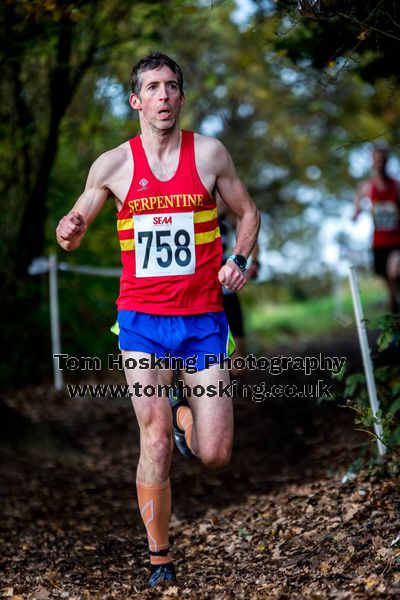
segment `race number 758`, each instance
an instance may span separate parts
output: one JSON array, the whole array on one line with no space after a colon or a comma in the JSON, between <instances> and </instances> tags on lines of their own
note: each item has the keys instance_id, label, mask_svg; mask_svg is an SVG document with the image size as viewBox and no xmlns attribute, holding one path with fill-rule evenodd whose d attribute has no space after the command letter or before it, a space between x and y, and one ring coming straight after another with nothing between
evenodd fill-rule
<instances>
[{"instance_id":1,"label":"race number 758","mask_svg":"<svg viewBox=\"0 0 400 600\"><path fill-rule=\"evenodd\" d=\"M136 277L146 277L189 274L194 272L195 264L195 257L193 213L175 213L167 226L163 225L154 226L154 216L150 215L135 217Z\"/></svg>"}]
</instances>

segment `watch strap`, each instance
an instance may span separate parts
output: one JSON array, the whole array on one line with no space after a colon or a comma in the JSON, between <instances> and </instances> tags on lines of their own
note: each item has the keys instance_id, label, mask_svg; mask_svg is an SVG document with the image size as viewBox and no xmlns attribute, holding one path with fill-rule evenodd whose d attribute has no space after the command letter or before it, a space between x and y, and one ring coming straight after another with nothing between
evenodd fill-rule
<instances>
[{"instance_id":1,"label":"watch strap","mask_svg":"<svg viewBox=\"0 0 400 600\"><path fill-rule=\"evenodd\" d=\"M247 260L245 257L240 256L245 262L245 263L241 265L238 259L238 256L240 255L230 255L227 259L227 261L226 262L230 260L234 262L240 268L242 272L246 272Z\"/></svg>"}]
</instances>

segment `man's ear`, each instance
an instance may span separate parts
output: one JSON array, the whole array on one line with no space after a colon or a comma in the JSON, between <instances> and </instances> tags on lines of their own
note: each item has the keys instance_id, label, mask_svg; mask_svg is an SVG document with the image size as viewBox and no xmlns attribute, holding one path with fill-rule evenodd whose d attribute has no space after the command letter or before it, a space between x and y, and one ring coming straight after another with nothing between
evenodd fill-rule
<instances>
[{"instance_id":1,"label":"man's ear","mask_svg":"<svg viewBox=\"0 0 400 600\"><path fill-rule=\"evenodd\" d=\"M184 106L185 102L185 96L183 92L182 92L180 104L181 109Z\"/></svg>"},{"instance_id":2,"label":"man's ear","mask_svg":"<svg viewBox=\"0 0 400 600\"><path fill-rule=\"evenodd\" d=\"M141 102L139 96L133 93L131 93L129 99L129 103L133 110L140 110L141 106Z\"/></svg>"}]
</instances>

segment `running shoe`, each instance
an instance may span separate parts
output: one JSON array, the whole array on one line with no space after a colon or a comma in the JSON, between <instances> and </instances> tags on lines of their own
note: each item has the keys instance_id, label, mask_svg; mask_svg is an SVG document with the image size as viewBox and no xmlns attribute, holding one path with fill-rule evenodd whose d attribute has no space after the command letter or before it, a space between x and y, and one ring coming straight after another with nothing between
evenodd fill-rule
<instances>
[{"instance_id":1,"label":"running shoe","mask_svg":"<svg viewBox=\"0 0 400 600\"><path fill-rule=\"evenodd\" d=\"M183 456L191 459L196 458L186 442L185 436L185 432L178 426L177 419L177 411L180 406L189 406L189 405L186 399L179 396L178 390L175 394L171 391L169 397L169 401L171 406L173 419L173 431L175 443L178 449Z\"/></svg>"},{"instance_id":2,"label":"running shoe","mask_svg":"<svg viewBox=\"0 0 400 600\"><path fill-rule=\"evenodd\" d=\"M161 565L151 565L151 575L149 581L149 586L153 588L157 586L160 582L176 583L176 575L174 566L173 562Z\"/></svg>"}]
</instances>

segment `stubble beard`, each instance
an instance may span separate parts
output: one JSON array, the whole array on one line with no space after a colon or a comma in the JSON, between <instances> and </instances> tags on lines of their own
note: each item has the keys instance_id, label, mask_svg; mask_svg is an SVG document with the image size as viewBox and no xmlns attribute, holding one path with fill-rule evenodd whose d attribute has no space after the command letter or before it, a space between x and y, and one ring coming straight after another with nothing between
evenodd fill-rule
<instances>
[{"instance_id":1,"label":"stubble beard","mask_svg":"<svg viewBox=\"0 0 400 600\"><path fill-rule=\"evenodd\" d=\"M158 135L162 136L167 135L173 132L178 126L178 117L174 115L173 121L171 125L167 127L160 127L157 123L152 120L148 121L150 127L153 133L155 133Z\"/></svg>"}]
</instances>

